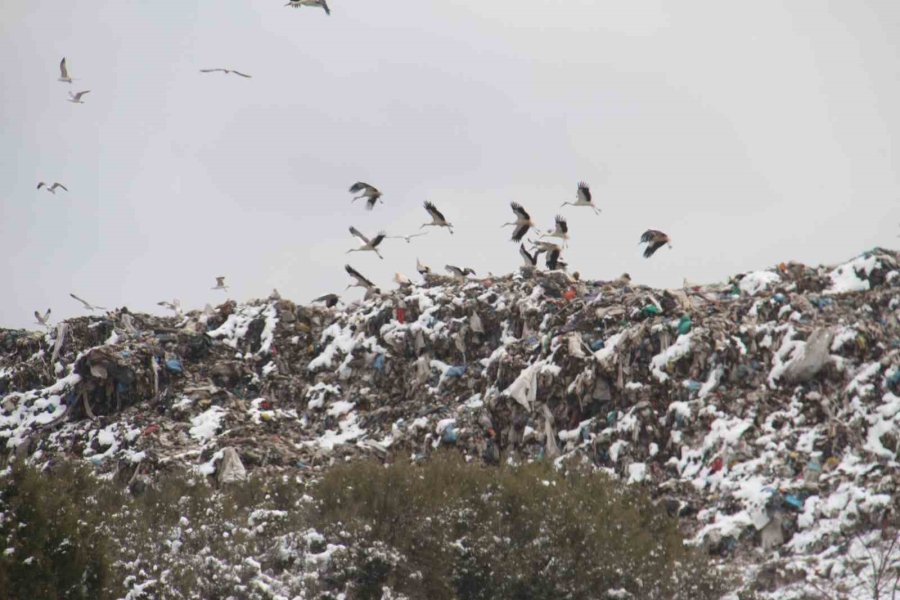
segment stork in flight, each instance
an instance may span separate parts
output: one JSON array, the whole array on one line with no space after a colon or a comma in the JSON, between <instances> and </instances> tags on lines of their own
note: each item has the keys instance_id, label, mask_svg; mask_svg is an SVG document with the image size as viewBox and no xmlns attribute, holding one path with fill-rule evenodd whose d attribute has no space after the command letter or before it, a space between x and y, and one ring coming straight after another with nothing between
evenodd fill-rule
<instances>
[{"instance_id":1,"label":"stork in flight","mask_svg":"<svg viewBox=\"0 0 900 600\"><path fill-rule=\"evenodd\" d=\"M539 254L544 251L539 249L532 254L528 252L524 245L520 243L519 252L523 259L525 267L536 267Z\"/></svg>"},{"instance_id":2,"label":"stork in flight","mask_svg":"<svg viewBox=\"0 0 900 600\"><path fill-rule=\"evenodd\" d=\"M60 72L60 76L58 81L67 83L71 84L73 80L68 74L66 58L64 56L59 64Z\"/></svg>"},{"instance_id":3,"label":"stork in flight","mask_svg":"<svg viewBox=\"0 0 900 600\"><path fill-rule=\"evenodd\" d=\"M240 72L232 69L218 68L214 68L210 69L200 69L199 71L203 73L222 72L227 75L232 73L240 76L246 78L251 78L251 75Z\"/></svg>"},{"instance_id":4,"label":"stork in flight","mask_svg":"<svg viewBox=\"0 0 900 600\"><path fill-rule=\"evenodd\" d=\"M68 190L62 183L55 182L51 185L46 184L46 183L42 181L37 184L36 189L40 190L43 186L49 192L55 194L58 187L68 192Z\"/></svg>"},{"instance_id":5,"label":"stork in flight","mask_svg":"<svg viewBox=\"0 0 900 600\"><path fill-rule=\"evenodd\" d=\"M524 237L530 228L534 226L529 214L518 202L511 202L510 205L516 216L516 221L503 224L502 227L513 225L514 229L511 241L520 242Z\"/></svg>"},{"instance_id":6,"label":"stork in flight","mask_svg":"<svg viewBox=\"0 0 900 600\"><path fill-rule=\"evenodd\" d=\"M541 237L556 237L563 240L563 247L566 247L569 239L567 222L562 216L558 215L555 218L555 230L550 230L545 234L541 234Z\"/></svg>"},{"instance_id":7,"label":"stork in flight","mask_svg":"<svg viewBox=\"0 0 900 600\"><path fill-rule=\"evenodd\" d=\"M225 285L225 276L215 276L216 282L216 286L210 289L217 290L222 290L224 291L229 289L229 287Z\"/></svg>"},{"instance_id":8,"label":"stork in flight","mask_svg":"<svg viewBox=\"0 0 900 600\"><path fill-rule=\"evenodd\" d=\"M49 307L46 312L42 315L37 311L33 312L36 319L36 323L45 327L50 327L49 322L49 318L51 313L51 309Z\"/></svg>"},{"instance_id":9,"label":"stork in flight","mask_svg":"<svg viewBox=\"0 0 900 600\"><path fill-rule=\"evenodd\" d=\"M380 232L371 240L358 231L355 227L351 226L349 229L350 233L362 240L363 244L360 248L348 250L347 253L358 251L374 251L383 261L383 257L376 247L385 239L385 232Z\"/></svg>"},{"instance_id":10,"label":"stork in flight","mask_svg":"<svg viewBox=\"0 0 900 600\"><path fill-rule=\"evenodd\" d=\"M352 267L349 264L345 265L345 271L357 282L349 285L344 289L348 289L352 287L361 287L369 291L376 289L375 285Z\"/></svg>"},{"instance_id":11,"label":"stork in flight","mask_svg":"<svg viewBox=\"0 0 900 600\"><path fill-rule=\"evenodd\" d=\"M423 277L431 273L431 268L424 264L420 262L419 258L417 257L416 261L416 266L417 270Z\"/></svg>"},{"instance_id":12,"label":"stork in flight","mask_svg":"<svg viewBox=\"0 0 900 600\"><path fill-rule=\"evenodd\" d=\"M368 202L366 206L367 210L372 210L376 203L381 198L382 194L378 189L364 182L358 181L349 188L350 193L362 193L359 195L354 197L350 202L354 202L359 199L366 198ZM383 204L384 201L380 200Z\"/></svg>"},{"instance_id":13,"label":"stork in flight","mask_svg":"<svg viewBox=\"0 0 900 600\"><path fill-rule=\"evenodd\" d=\"M330 15L330 10L327 4L326 0L291 0L284 6L290 6L294 8L298 8L302 6L320 7L323 8L327 15Z\"/></svg>"},{"instance_id":14,"label":"stork in flight","mask_svg":"<svg viewBox=\"0 0 900 600\"><path fill-rule=\"evenodd\" d=\"M75 94L69 92L70 98L67 100L73 103L78 103L82 104L84 103L81 99L84 95L90 92L90 90L84 90L86 91L81 91Z\"/></svg>"},{"instance_id":15,"label":"stork in flight","mask_svg":"<svg viewBox=\"0 0 900 600\"><path fill-rule=\"evenodd\" d=\"M320 302L324 303L327 308L331 308L338 304L339 300L339 296L336 294L330 293L316 298L312 300L313 303Z\"/></svg>"},{"instance_id":16,"label":"stork in flight","mask_svg":"<svg viewBox=\"0 0 900 600\"><path fill-rule=\"evenodd\" d=\"M105 310L105 307L97 306L93 305L72 293L70 293L70 297L80 302L84 307L86 309L90 311L99 310Z\"/></svg>"},{"instance_id":17,"label":"stork in flight","mask_svg":"<svg viewBox=\"0 0 900 600\"><path fill-rule=\"evenodd\" d=\"M470 268L461 268L453 265L445 265L445 269L453 275L455 279L461 282L465 281L468 274L476 275L474 270Z\"/></svg>"},{"instance_id":18,"label":"stork in flight","mask_svg":"<svg viewBox=\"0 0 900 600\"><path fill-rule=\"evenodd\" d=\"M593 203L590 190L588 185L584 182L579 182L576 194L576 202L573 203L569 202L564 202L560 207L567 205L578 206L590 206L597 215L601 212Z\"/></svg>"},{"instance_id":19,"label":"stork in flight","mask_svg":"<svg viewBox=\"0 0 900 600\"><path fill-rule=\"evenodd\" d=\"M553 270L557 269L559 267L560 263L559 259L562 248L556 243L543 241L534 242L533 250L535 253L535 258L541 252L547 252L546 265L548 269Z\"/></svg>"},{"instance_id":20,"label":"stork in flight","mask_svg":"<svg viewBox=\"0 0 900 600\"><path fill-rule=\"evenodd\" d=\"M664 245L667 245L672 248L668 235L658 230L649 229L642 234L639 243L646 243L647 245L643 254L645 258L649 258L660 248Z\"/></svg>"},{"instance_id":21,"label":"stork in flight","mask_svg":"<svg viewBox=\"0 0 900 600\"><path fill-rule=\"evenodd\" d=\"M419 228L429 227L427 226L447 227L450 233L453 234L452 224L448 222L440 211L436 208L434 204L429 201L424 201L424 207L432 217L432 222L424 224Z\"/></svg>"}]
</instances>

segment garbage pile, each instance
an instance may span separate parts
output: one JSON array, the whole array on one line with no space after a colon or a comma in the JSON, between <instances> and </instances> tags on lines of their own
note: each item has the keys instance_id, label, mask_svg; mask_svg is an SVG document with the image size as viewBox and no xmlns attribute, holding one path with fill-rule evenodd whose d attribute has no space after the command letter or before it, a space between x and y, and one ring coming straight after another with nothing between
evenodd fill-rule
<instances>
[{"instance_id":1,"label":"garbage pile","mask_svg":"<svg viewBox=\"0 0 900 600\"><path fill-rule=\"evenodd\" d=\"M876 535L897 520L900 391L900 254L879 247L835 268L792 263L735 276L725 283L659 290L633 284L627 274L614 281L584 281L563 272L526 269L511 275L461 281L437 276L342 307L304 306L276 297L170 317L134 314L122 307L101 317L71 319L44 333L0 329L0 446L7 455L42 462L58 455L83 457L102 472L126 472L131 485L147 484L160 469L184 466L220 485L260 470L313 476L330 465L359 457L426 459L439 448L451 446L471 460L491 464L545 461L589 463L632 485L644 485L680 522L694 543L727 561L747 565L748 585L760 595L798 598L813 577L823 581L858 576L850 541Z\"/></svg>"}]
</instances>

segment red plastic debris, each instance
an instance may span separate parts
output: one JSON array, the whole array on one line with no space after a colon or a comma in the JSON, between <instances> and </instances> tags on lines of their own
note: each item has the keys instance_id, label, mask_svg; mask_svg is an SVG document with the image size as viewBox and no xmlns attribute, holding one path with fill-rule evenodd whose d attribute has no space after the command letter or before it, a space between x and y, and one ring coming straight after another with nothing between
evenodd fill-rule
<instances>
[{"instance_id":1,"label":"red plastic debris","mask_svg":"<svg viewBox=\"0 0 900 600\"><path fill-rule=\"evenodd\" d=\"M401 323L405 323L405 309L401 307L397 307L395 310L396 318L397 321Z\"/></svg>"},{"instance_id":2,"label":"red plastic debris","mask_svg":"<svg viewBox=\"0 0 900 600\"><path fill-rule=\"evenodd\" d=\"M570 287L563 293L563 297L567 300L570 301L574 299L576 297L577 293L575 289Z\"/></svg>"},{"instance_id":3,"label":"red plastic debris","mask_svg":"<svg viewBox=\"0 0 900 600\"><path fill-rule=\"evenodd\" d=\"M155 424L151 424L143 429L142 434L144 436L150 435L158 431L159 429L159 425Z\"/></svg>"},{"instance_id":4,"label":"red plastic debris","mask_svg":"<svg viewBox=\"0 0 900 600\"><path fill-rule=\"evenodd\" d=\"M719 471L723 468L724 464L722 457L718 457L712 462L711 467L711 473L715 473Z\"/></svg>"}]
</instances>

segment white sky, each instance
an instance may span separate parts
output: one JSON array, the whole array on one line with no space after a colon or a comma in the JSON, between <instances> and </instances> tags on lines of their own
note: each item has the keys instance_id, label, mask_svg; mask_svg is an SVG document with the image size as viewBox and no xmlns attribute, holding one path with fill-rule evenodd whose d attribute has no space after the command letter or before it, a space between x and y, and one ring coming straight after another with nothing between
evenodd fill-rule
<instances>
[{"instance_id":1,"label":"white sky","mask_svg":"<svg viewBox=\"0 0 900 600\"><path fill-rule=\"evenodd\" d=\"M510 201L518 201L547 228L580 179L588 181L603 214L566 206L572 240L564 258L587 278L610 279L627 270L637 282L658 286L707 281L793 259L812 264L838 262L878 245L897 247L900 217L900 3L887 2L646 2L459 0L452 2L333 0L331 17L314 8L289 9L281 1L151 2L131 0L44 2L13 0L0 4L0 255L0 327L29 325L34 309L52 307L54 319L82 314L70 291L98 304L158 311L155 301L177 297L191 309L226 298L210 289L216 275L226 275L234 299L265 296L273 288L301 303L350 283L342 268L348 262L386 289L395 270L415 277L415 256L441 271L445 262L472 267L480 274L509 272L522 262L509 239ZM344 254L358 245L346 230L352 224L364 232L412 233L429 218L420 204L430 198L456 227L456 236L442 230L412 241L386 240L383 262L371 253ZM637 238L650 226L670 233L674 247L643 260ZM359 179L381 188L385 202L369 214L346 188ZM197 72L204 67L231 67L254 75L252 79ZM39 180L64 182L71 190L53 195L34 189ZM73 85L57 82L60 57L67 56ZM82 106L65 102L68 90L91 90Z\"/></svg>"}]
</instances>

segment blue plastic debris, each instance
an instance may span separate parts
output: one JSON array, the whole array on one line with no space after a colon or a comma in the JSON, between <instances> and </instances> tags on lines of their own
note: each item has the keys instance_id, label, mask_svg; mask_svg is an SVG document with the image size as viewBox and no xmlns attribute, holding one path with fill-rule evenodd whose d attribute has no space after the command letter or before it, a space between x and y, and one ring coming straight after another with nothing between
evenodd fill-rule
<instances>
[{"instance_id":1,"label":"blue plastic debris","mask_svg":"<svg viewBox=\"0 0 900 600\"><path fill-rule=\"evenodd\" d=\"M441 433L441 439L442 443L453 444L457 442L458 438L458 433L454 425L451 424L446 426Z\"/></svg>"},{"instance_id":2,"label":"blue plastic debris","mask_svg":"<svg viewBox=\"0 0 900 600\"><path fill-rule=\"evenodd\" d=\"M603 339L597 339L590 344L590 347L592 351L597 351L602 348L603 348L605 344Z\"/></svg>"},{"instance_id":3,"label":"blue plastic debris","mask_svg":"<svg viewBox=\"0 0 900 600\"><path fill-rule=\"evenodd\" d=\"M785 295L779 292L778 292L773 295L773 300L778 303L783 303L787 300L786 299Z\"/></svg>"},{"instance_id":4,"label":"blue plastic debris","mask_svg":"<svg viewBox=\"0 0 900 600\"><path fill-rule=\"evenodd\" d=\"M608 426L612 427L617 422L618 418L618 410L613 410L608 413L606 419Z\"/></svg>"},{"instance_id":5,"label":"blue plastic debris","mask_svg":"<svg viewBox=\"0 0 900 600\"><path fill-rule=\"evenodd\" d=\"M803 508L804 502L798 495L789 494L784 496L784 502L789 506L795 509L799 510Z\"/></svg>"},{"instance_id":6,"label":"blue plastic debris","mask_svg":"<svg viewBox=\"0 0 900 600\"><path fill-rule=\"evenodd\" d=\"M373 362L373 366L377 371L382 372L384 371L385 362L385 358L384 354L378 354Z\"/></svg>"},{"instance_id":7,"label":"blue plastic debris","mask_svg":"<svg viewBox=\"0 0 900 600\"><path fill-rule=\"evenodd\" d=\"M689 379L684 381L684 387L685 387L692 391L696 391L700 390L702 386L701 382L695 380Z\"/></svg>"},{"instance_id":8,"label":"blue plastic debris","mask_svg":"<svg viewBox=\"0 0 900 600\"><path fill-rule=\"evenodd\" d=\"M467 367L465 366L451 366L446 370L445 375L448 377L460 377L465 374Z\"/></svg>"},{"instance_id":9,"label":"blue plastic debris","mask_svg":"<svg viewBox=\"0 0 900 600\"><path fill-rule=\"evenodd\" d=\"M127 350L124 350L120 352L120 356L124 357L122 358L126 358L130 357L131 353L131 352Z\"/></svg>"},{"instance_id":10,"label":"blue plastic debris","mask_svg":"<svg viewBox=\"0 0 900 600\"><path fill-rule=\"evenodd\" d=\"M166 360L165 365L166 369L174 373L179 373L179 374L183 372L183 368L182 364L180 360L176 358L173 358Z\"/></svg>"}]
</instances>

